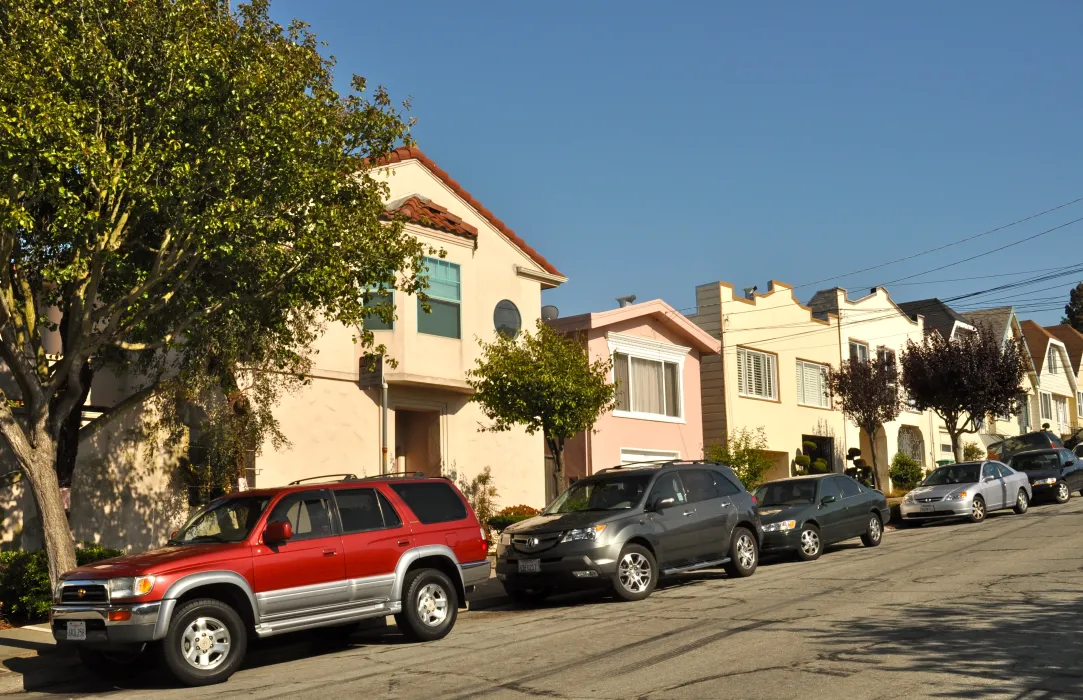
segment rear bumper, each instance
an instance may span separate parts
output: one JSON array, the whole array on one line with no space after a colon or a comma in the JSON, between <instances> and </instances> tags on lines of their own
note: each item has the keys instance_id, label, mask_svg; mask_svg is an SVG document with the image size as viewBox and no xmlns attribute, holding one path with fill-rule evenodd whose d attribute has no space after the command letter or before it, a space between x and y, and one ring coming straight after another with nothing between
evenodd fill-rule
<instances>
[{"instance_id":1,"label":"rear bumper","mask_svg":"<svg viewBox=\"0 0 1083 700\"><path fill-rule=\"evenodd\" d=\"M97 605L58 605L51 608L50 619L54 639L59 642L93 646L117 646L146 643L164 637L175 600L164 600L155 602L135 605L101 604ZM86 640L72 640L68 638L68 622L85 622ZM115 617L128 617L122 620L110 619L110 612Z\"/></svg>"},{"instance_id":2,"label":"rear bumper","mask_svg":"<svg viewBox=\"0 0 1083 700\"><path fill-rule=\"evenodd\" d=\"M492 566L488 558L483 561L460 564L460 570L464 586L468 590L472 587L482 584L490 578Z\"/></svg>"}]
</instances>

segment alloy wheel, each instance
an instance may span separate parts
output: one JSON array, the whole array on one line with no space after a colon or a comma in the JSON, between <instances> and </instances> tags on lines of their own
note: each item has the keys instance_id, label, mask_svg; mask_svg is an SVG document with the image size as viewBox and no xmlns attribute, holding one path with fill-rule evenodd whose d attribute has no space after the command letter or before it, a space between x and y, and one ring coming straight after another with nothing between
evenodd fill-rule
<instances>
[{"instance_id":1,"label":"alloy wheel","mask_svg":"<svg viewBox=\"0 0 1083 700\"><path fill-rule=\"evenodd\" d=\"M815 555L819 550L820 546L820 538L818 533L811 529L807 529L801 532L800 539L802 551L807 555L811 556Z\"/></svg>"},{"instance_id":2,"label":"alloy wheel","mask_svg":"<svg viewBox=\"0 0 1083 700\"><path fill-rule=\"evenodd\" d=\"M1061 481L1057 488L1057 499L1062 502L1070 499L1070 493L1067 484Z\"/></svg>"},{"instance_id":3,"label":"alloy wheel","mask_svg":"<svg viewBox=\"0 0 1083 700\"><path fill-rule=\"evenodd\" d=\"M739 538L737 544L737 554L738 562L743 569L749 569L755 564L756 556L755 544L749 535L743 533Z\"/></svg>"},{"instance_id":4,"label":"alloy wheel","mask_svg":"<svg viewBox=\"0 0 1083 700\"><path fill-rule=\"evenodd\" d=\"M975 520L982 520L985 515L985 505L983 501L979 499L975 499L972 508L972 515Z\"/></svg>"},{"instance_id":5,"label":"alloy wheel","mask_svg":"<svg viewBox=\"0 0 1083 700\"><path fill-rule=\"evenodd\" d=\"M205 671L215 669L228 658L231 644L230 634L224 622L212 617L200 617L190 622L181 638L181 649L183 658L194 668Z\"/></svg>"},{"instance_id":6,"label":"alloy wheel","mask_svg":"<svg viewBox=\"0 0 1083 700\"><path fill-rule=\"evenodd\" d=\"M878 542L882 535L882 527L879 518L871 516L868 529L870 538L873 542Z\"/></svg>"},{"instance_id":7,"label":"alloy wheel","mask_svg":"<svg viewBox=\"0 0 1083 700\"><path fill-rule=\"evenodd\" d=\"M428 583L418 592L417 605L418 616L424 624L430 627L437 627L443 623L447 617L448 611L448 599L447 592L439 585L435 583Z\"/></svg>"},{"instance_id":8,"label":"alloy wheel","mask_svg":"<svg viewBox=\"0 0 1083 700\"><path fill-rule=\"evenodd\" d=\"M1025 512L1029 505L1029 501L1026 494L1021 490L1017 497L1017 502L1016 507L1020 513Z\"/></svg>"},{"instance_id":9,"label":"alloy wheel","mask_svg":"<svg viewBox=\"0 0 1083 700\"><path fill-rule=\"evenodd\" d=\"M631 593L640 593L647 590L652 578L651 566L647 558L638 552L628 552L621 560L618 571L618 576L621 586Z\"/></svg>"}]
</instances>

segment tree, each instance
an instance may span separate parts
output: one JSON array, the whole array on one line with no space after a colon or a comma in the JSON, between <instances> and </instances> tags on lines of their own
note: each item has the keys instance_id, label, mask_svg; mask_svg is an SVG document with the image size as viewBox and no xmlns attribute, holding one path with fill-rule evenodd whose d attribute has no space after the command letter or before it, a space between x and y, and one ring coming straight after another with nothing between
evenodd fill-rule
<instances>
[{"instance_id":1,"label":"tree","mask_svg":"<svg viewBox=\"0 0 1083 700\"><path fill-rule=\"evenodd\" d=\"M920 345L909 340L902 357L903 384L917 410L931 410L941 418L949 435L956 462L964 462L962 435L976 433L986 417L1016 413L1024 392L1022 380L1027 370L1026 353L1019 339L1004 341L983 325L976 333L966 333L951 341L944 339L938 332L927 336Z\"/></svg>"},{"instance_id":2,"label":"tree","mask_svg":"<svg viewBox=\"0 0 1083 700\"><path fill-rule=\"evenodd\" d=\"M898 371L894 356L890 354L871 358L867 361L845 361L839 370L830 372L829 385L839 410L867 436L871 449L873 479L877 489L884 491L887 479L881 472L876 446L876 438L884 424L896 420L901 409L901 403L898 387Z\"/></svg>"},{"instance_id":3,"label":"tree","mask_svg":"<svg viewBox=\"0 0 1083 700\"><path fill-rule=\"evenodd\" d=\"M482 342L482 351L475 368L468 373L468 380L475 393L472 398L494 424L481 429L496 432L508 431L515 425L522 425L531 436L541 431L546 445L555 462L554 485L557 494L564 489L564 448L566 440L592 429L601 414L611 409L614 403L615 386L608 381L613 366L610 359L590 361L585 346L579 337L562 335L539 319L535 333L524 332L517 337L499 335L493 343Z\"/></svg>"},{"instance_id":4,"label":"tree","mask_svg":"<svg viewBox=\"0 0 1083 700\"><path fill-rule=\"evenodd\" d=\"M730 434L724 445L714 444L708 445L705 450L705 459L721 463L730 467L746 489L752 490L762 482L764 476L773 464L767 453L768 442L764 428L760 427L754 431L743 427Z\"/></svg>"},{"instance_id":5,"label":"tree","mask_svg":"<svg viewBox=\"0 0 1083 700\"><path fill-rule=\"evenodd\" d=\"M1080 282L1076 287L1070 290L1068 303L1065 307L1065 315L1062 319L1062 323L1070 325L1077 331L1083 332L1083 282Z\"/></svg>"},{"instance_id":6,"label":"tree","mask_svg":"<svg viewBox=\"0 0 1083 700\"><path fill-rule=\"evenodd\" d=\"M0 252L0 355L17 385L18 397L0 396L0 433L31 485L42 520L51 581L75 564L74 546L60 498L56 465L61 441L70 437L94 367L110 361L141 368L146 381L131 403L179 382L214 388L233 412L246 412L261 369L298 368L298 347L311 337L315 318L364 326L363 290L376 288L421 289L424 249L397 224L380 222L387 189L365 169L408 138L408 124L382 88L365 97L365 81L355 75L349 95L333 90L333 60L321 57L315 37L299 22L285 29L269 20L267 0L256 0L232 13L226 0L83 0L77 3L11 0L0 11ZM360 342L371 343L372 335L361 329Z\"/></svg>"}]
</instances>

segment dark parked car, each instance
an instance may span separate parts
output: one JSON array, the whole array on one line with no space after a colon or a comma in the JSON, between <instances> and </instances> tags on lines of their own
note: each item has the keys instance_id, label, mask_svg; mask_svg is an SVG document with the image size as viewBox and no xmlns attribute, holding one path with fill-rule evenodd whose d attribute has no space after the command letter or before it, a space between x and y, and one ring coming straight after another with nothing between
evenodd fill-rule
<instances>
[{"instance_id":1,"label":"dark parked car","mask_svg":"<svg viewBox=\"0 0 1083 700\"><path fill-rule=\"evenodd\" d=\"M1080 446L1083 446L1083 426L1073 432L1068 438L1063 441L1065 448L1072 450L1078 455Z\"/></svg>"},{"instance_id":2,"label":"dark parked car","mask_svg":"<svg viewBox=\"0 0 1083 700\"><path fill-rule=\"evenodd\" d=\"M623 600L640 600L653 593L660 575L723 566L732 577L750 576L757 567L761 533L755 502L728 467L709 462L669 462L660 464L611 468L576 482L548 506L539 516L514 524L502 533L497 550L496 574L509 595L519 600L537 600L555 592L587 587L609 587Z\"/></svg>"},{"instance_id":3,"label":"dark parked car","mask_svg":"<svg viewBox=\"0 0 1083 700\"><path fill-rule=\"evenodd\" d=\"M1026 451L1041 449L1052 449L1064 447L1064 444L1059 436L1049 431L1037 431L1007 438L991 447L990 451L999 456L998 460L1006 464L1016 454Z\"/></svg>"},{"instance_id":4,"label":"dark parked car","mask_svg":"<svg viewBox=\"0 0 1083 700\"><path fill-rule=\"evenodd\" d=\"M1036 450L1019 453L1011 458L1010 465L1015 471L1025 473L1031 485L1035 498L1044 497L1053 499L1059 503L1064 503L1069 500L1072 491L1079 491L1083 496L1083 464L1077 456L1066 448Z\"/></svg>"},{"instance_id":5,"label":"dark parked car","mask_svg":"<svg viewBox=\"0 0 1083 700\"><path fill-rule=\"evenodd\" d=\"M883 528L890 518L890 510L883 494L863 486L846 475L830 474L794 478L770 482L757 488L755 494L764 531L763 551L791 551L804 561L818 559L826 545L860 536L865 546L874 547L882 542Z\"/></svg>"}]
</instances>

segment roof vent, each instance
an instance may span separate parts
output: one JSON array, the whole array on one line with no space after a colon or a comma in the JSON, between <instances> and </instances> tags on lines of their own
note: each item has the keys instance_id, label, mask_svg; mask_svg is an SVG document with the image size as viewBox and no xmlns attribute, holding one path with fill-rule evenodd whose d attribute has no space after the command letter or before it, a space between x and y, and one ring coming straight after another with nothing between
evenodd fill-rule
<instances>
[{"instance_id":1,"label":"roof vent","mask_svg":"<svg viewBox=\"0 0 1083 700\"><path fill-rule=\"evenodd\" d=\"M636 295L632 294L627 296L619 297L615 300L618 302L620 308L626 307L634 303L636 299Z\"/></svg>"},{"instance_id":2,"label":"roof vent","mask_svg":"<svg viewBox=\"0 0 1083 700\"><path fill-rule=\"evenodd\" d=\"M549 321L556 320L559 316L559 312L557 307L552 305L548 305L541 308L541 317L543 321Z\"/></svg>"},{"instance_id":3,"label":"roof vent","mask_svg":"<svg viewBox=\"0 0 1083 700\"><path fill-rule=\"evenodd\" d=\"M752 286L744 288L744 297L751 300L754 299L754 295L758 290L758 286Z\"/></svg>"}]
</instances>

